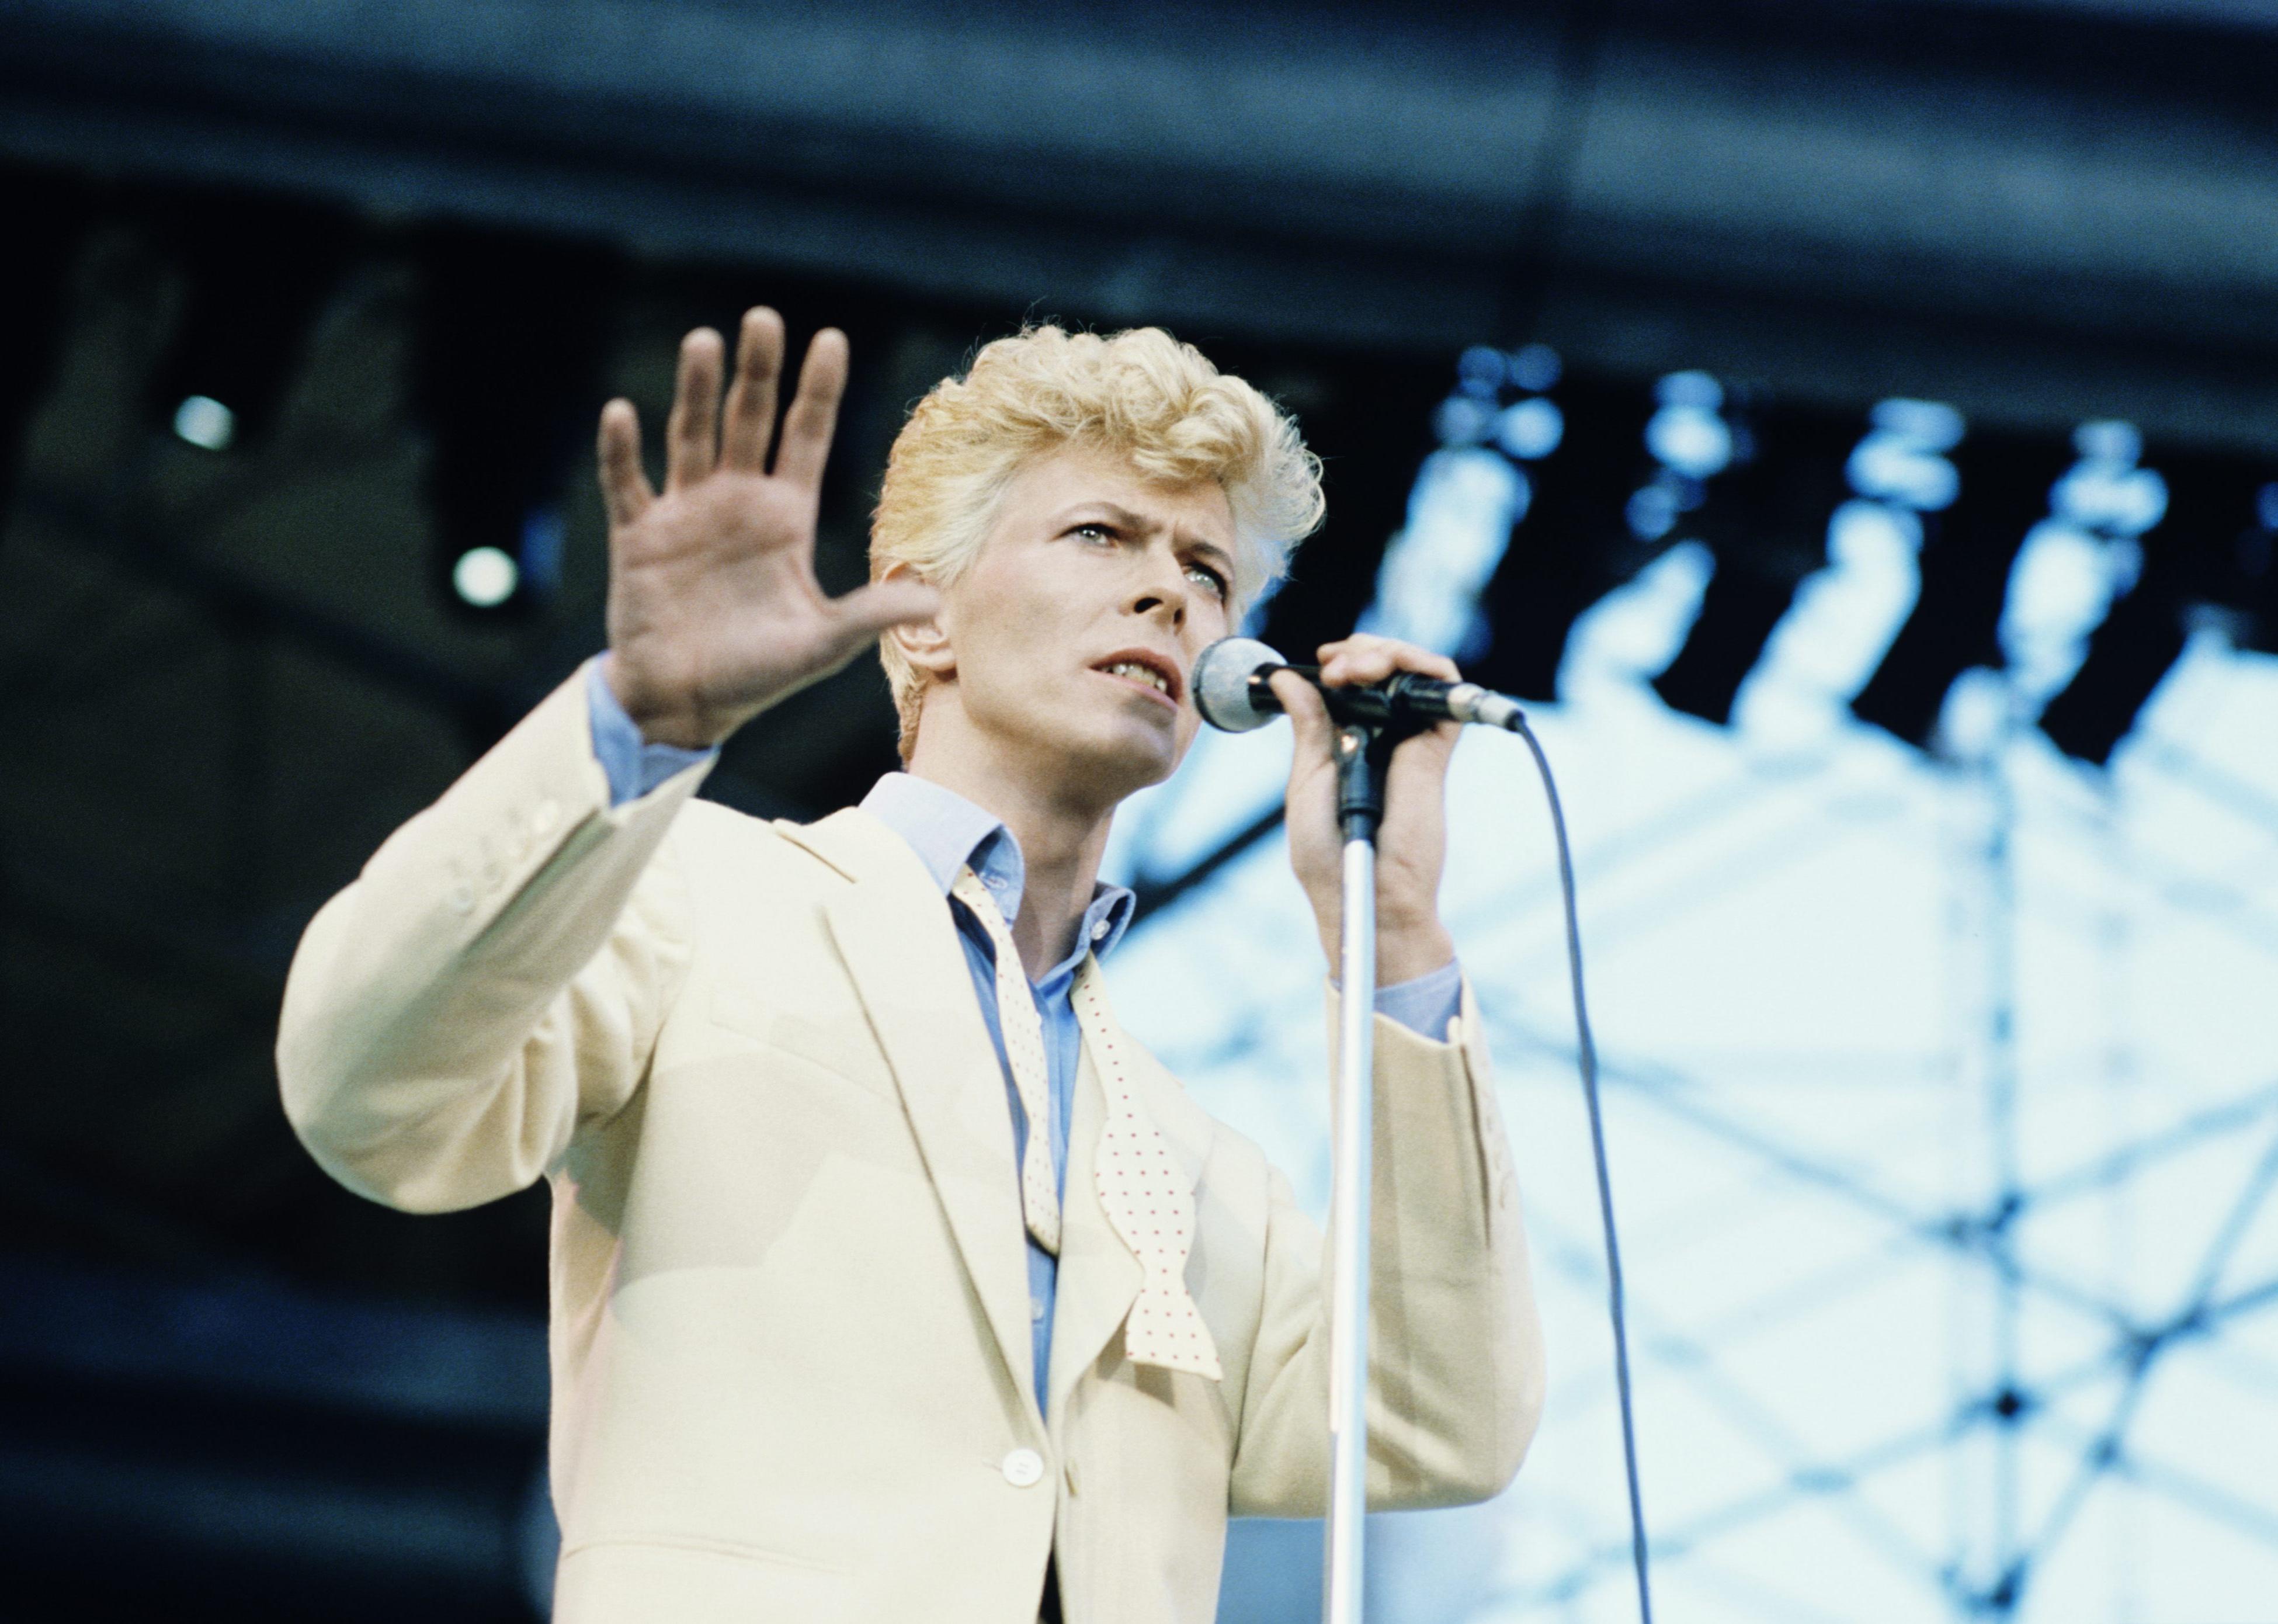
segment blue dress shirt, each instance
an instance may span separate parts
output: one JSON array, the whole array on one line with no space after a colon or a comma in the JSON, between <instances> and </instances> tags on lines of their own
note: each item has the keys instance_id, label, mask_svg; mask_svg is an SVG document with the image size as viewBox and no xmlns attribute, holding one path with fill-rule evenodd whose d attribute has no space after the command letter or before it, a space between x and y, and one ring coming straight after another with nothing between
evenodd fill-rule
<instances>
[{"instance_id":1,"label":"blue dress shirt","mask_svg":"<svg viewBox=\"0 0 2278 1624\"><path fill-rule=\"evenodd\" d=\"M1005 1053L997 996L993 942L981 923L949 891L961 868L970 866L999 904L1009 927L1017 918L1025 886L1025 864L1016 840L998 817L941 785L897 771L883 777L860 804L909 843L949 902L983 1018L1004 1073L1014 1137L1014 1176L1022 1164L1029 1126ZM1070 954L1030 983L1043 1026L1052 1120L1049 1125L1056 1184L1064 1193L1074 1087L1081 1056L1081 1030L1071 1000L1074 976L1087 951L1105 957L1130 923L1135 897L1126 887L1097 885ZM635 799L714 753L645 741L600 674L598 659L586 667L593 748L608 782L613 806ZM1460 969L1453 961L1439 971L1379 991L1375 1008L1421 1035L1440 1041L1460 1003ZM1029 1238L1028 1247L1034 1382L1040 1413L1045 1408L1058 1260Z\"/></svg>"}]
</instances>

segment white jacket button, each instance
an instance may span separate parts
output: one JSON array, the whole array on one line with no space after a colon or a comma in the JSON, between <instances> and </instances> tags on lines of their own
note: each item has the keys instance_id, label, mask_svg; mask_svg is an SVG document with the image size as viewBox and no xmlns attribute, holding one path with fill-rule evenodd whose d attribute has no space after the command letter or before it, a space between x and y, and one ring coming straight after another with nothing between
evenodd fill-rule
<instances>
[{"instance_id":1,"label":"white jacket button","mask_svg":"<svg viewBox=\"0 0 2278 1624\"><path fill-rule=\"evenodd\" d=\"M1001 1469L1006 1481L1015 1488L1028 1488L1042 1481L1044 1472L1043 1459L1036 1451L1020 1447L1005 1455L1001 1464Z\"/></svg>"}]
</instances>

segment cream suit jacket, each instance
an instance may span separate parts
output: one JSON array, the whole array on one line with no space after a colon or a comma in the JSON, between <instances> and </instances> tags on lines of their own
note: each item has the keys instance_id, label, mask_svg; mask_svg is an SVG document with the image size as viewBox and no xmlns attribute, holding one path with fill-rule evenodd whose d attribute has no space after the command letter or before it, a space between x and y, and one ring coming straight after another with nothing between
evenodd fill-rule
<instances>
[{"instance_id":1,"label":"cream suit jacket","mask_svg":"<svg viewBox=\"0 0 2278 1624\"><path fill-rule=\"evenodd\" d=\"M562 1536L555 1617L578 1624L791 1620L1029 1624L1054 1550L1071 1624L1206 1624L1213 1616L1227 1514L1319 1514L1326 1498L1326 1328L1321 1236L1255 1145L1209 1117L1150 1057L1136 1063L1143 1100L1195 1191L1197 1237L1185 1275L1224 1366L1221 1382L1127 1362L1119 1332L1143 1273L1099 1208L1089 1172L1105 1105L1087 1060L1076 1084L1046 1421L1034 1398L1024 1236L1005 1089L948 909L913 851L859 808L805 827L763 823L692 798L700 767L615 810L592 751L584 684L573 678L383 848L309 926L288 978L278 1054L287 1115L310 1151L350 1190L412 1213L459 1209L551 1181L552 1476ZM1537 1420L1544 1369L1510 1162L1469 995L1449 1044L1378 1018L1371 1461L1372 1504L1422 1507L1493 1496L1515 1473Z\"/></svg>"}]
</instances>

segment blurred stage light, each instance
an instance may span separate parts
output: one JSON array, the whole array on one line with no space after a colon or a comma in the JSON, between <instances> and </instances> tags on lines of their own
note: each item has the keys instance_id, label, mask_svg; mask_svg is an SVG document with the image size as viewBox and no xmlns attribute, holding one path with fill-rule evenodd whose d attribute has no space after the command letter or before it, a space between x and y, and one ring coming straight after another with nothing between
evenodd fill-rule
<instances>
[{"instance_id":1,"label":"blurred stage light","mask_svg":"<svg viewBox=\"0 0 2278 1624\"><path fill-rule=\"evenodd\" d=\"M226 194L170 193L149 207L156 236L179 268L185 287L181 317L152 378L150 410L182 440L212 453L242 448L267 433L283 403L320 308L343 275L355 236L354 222L335 211L302 203Z\"/></svg>"},{"instance_id":2,"label":"blurred stage light","mask_svg":"<svg viewBox=\"0 0 2278 1624\"><path fill-rule=\"evenodd\" d=\"M1419 472L1403 529L1387 548L1379 571L1375 599L1358 622L1357 631L1408 640L1464 661L1485 643L1479 609L1479 594L1506 554L1515 527L1523 521L1532 495L1528 476L1502 457L1483 448L1457 447L1434 452Z\"/></svg>"},{"instance_id":3,"label":"blurred stage light","mask_svg":"<svg viewBox=\"0 0 2278 1624\"><path fill-rule=\"evenodd\" d=\"M1920 594L1877 670L1852 702L1856 716L1921 747L1930 744L1954 679L1972 667L1999 668L2005 661L1998 633L2014 564L2031 530L2048 516L2052 488L2075 461L2071 445L2062 437L1978 430L1954 445L1951 459L1959 493L1946 511L1924 513ZM1943 479L1932 479L1914 494L1935 496Z\"/></svg>"},{"instance_id":4,"label":"blurred stage light","mask_svg":"<svg viewBox=\"0 0 2278 1624\"><path fill-rule=\"evenodd\" d=\"M493 609L510 599L518 586L521 571L514 557L496 547L482 546L470 549L458 558L452 571L453 586L461 599L476 608Z\"/></svg>"},{"instance_id":5,"label":"blurred stage light","mask_svg":"<svg viewBox=\"0 0 2278 1624\"><path fill-rule=\"evenodd\" d=\"M1504 409L1495 419L1494 436L1496 445L1510 456L1523 461L1540 460L1555 451L1564 432L1563 416L1554 402L1538 395L1525 398Z\"/></svg>"},{"instance_id":6,"label":"blurred stage light","mask_svg":"<svg viewBox=\"0 0 2278 1624\"><path fill-rule=\"evenodd\" d=\"M1501 351L1488 346L1474 346L1462 352L1457 363L1458 387L1468 393L1491 397L1505 384L1509 374L1509 358Z\"/></svg>"},{"instance_id":7,"label":"blurred stage light","mask_svg":"<svg viewBox=\"0 0 2278 1624\"><path fill-rule=\"evenodd\" d=\"M235 437L236 415L228 406L207 395L196 395L186 398L176 410L173 419L174 434L185 441L203 449L218 452L227 449Z\"/></svg>"},{"instance_id":8,"label":"blurred stage light","mask_svg":"<svg viewBox=\"0 0 2278 1624\"><path fill-rule=\"evenodd\" d=\"M1734 433L1724 418L1716 419L1726 446L1739 453L1682 532L1706 544L1716 561L1694 624L1675 658L1651 683L1665 703L1719 725L1730 722L1735 696L1805 578L1826 563L1828 524L1847 494L1843 470L1861 427L1855 415L1764 407L1749 411L1744 432Z\"/></svg>"},{"instance_id":9,"label":"blurred stage light","mask_svg":"<svg viewBox=\"0 0 2278 1624\"><path fill-rule=\"evenodd\" d=\"M1484 398L1467 393L1453 394L1437 408L1433 419L1434 434L1443 445L1468 445L1481 442L1497 427L1498 417L1492 397Z\"/></svg>"},{"instance_id":10,"label":"blurred stage light","mask_svg":"<svg viewBox=\"0 0 2278 1624\"><path fill-rule=\"evenodd\" d=\"M1846 473L1853 488L1861 495L1921 513L1939 511L1951 505L1959 492L1959 476L1945 454L1961 441L1966 427L1961 414L1944 403L1908 399L1892 399L1880 402L1870 413L1871 432L1855 448L1847 462Z\"/></svg>"},{"instance_id":11,"label":"blurred stage light","mask_svg":"<svg viewBox=\"0 0 2278 1624\"><path fill-rule=\"evenodd\" d=\"M1646 445L1658 461L1684 479L1702 482L1720 473L1731 461L1735 448L1730 425L1719 413L1725 395L1717 380L1702 372L1682 372L1663 379L1655 392L1662 406L1648 422L1646 431Z\"/></svg>"},{"instance_id":12,"label":"blurred stage light","mask_svg":"<svg viewBox=\"0 0 2278 1624\"><path fill-rule=\"evenodd\" d=\"M1626 512L1641 486L1659 490L1672 518L1688 493L1677 486L1655 483L1661 472L1644 444L1646 425L1661 404L1639 387L1569 375L1559 385L1560 435L1553 451L1526 470L1533 498L1504 556L1482 596L1482 610L1493 640L1470 665L1477 680L1531 700L1552 700L1569 632L1579 614L1631 578L1660 551L1656 536L1641 540Z\"/></svg>"},{"instance_id":13,"label":"blurred stage light","mask_svg":"<svg viewBox=\"0 0 2278 1624\"><path fill-rule=\"evenodd\" d=\"M425 481L435 536L434 564L454 602L491 615L530 609L549 599L561 580L564 522L561 504L570 468L589 441L623 275L621 262L611 250L554 239L449 228L427 233L419 246L422 292L415 352L413 405L432 447Z\"/></svg>"},{"instance_id":14,"label":"blurred stage light","mask_svg":"<svg viewBox=\"0 0 2278 1624\"><path fill-rule=\"evenodd\" d=\"M2086 482L2071 495L2082 511L2100 512L2126 523L2156 513L2142 536L2140 575L2089 636L2086 656L2069 683L2049 701L2039 720L2045 734L2066 755L2093 764L2106 764L2152 694L2184 650L2195 609L2217 609L2244 640L2267 648L2276 644L2268 563L2278 506L2271 498L2274 468L2267 463L2220 454L2154 451L2161 473L2156 502L2148 486L2129 485L2108 466L2100 483Z\"/></svg>"},{"instance_id":15,"label":"blurred stage light","mask_svg":"<svg viewBox=\"0 0 2278 1624\"><path fill-rule=\"evenodd\" d=\"M2138 580L2144 555L2136 538L2165 513L2168 499L2166 484L2157 471L2137 465L2142 435L2128 422L2099 421L2081 425L2072 438L2080 459L2051 490L2051 516L2030 530L2010 576L1999 634L2004 651L2012 714L2022 721L2038 716L2050 696L2073 680L2083 661L2090 637Z\"/></svg>"},{"instance_id":16,"label":"blurred stage light","mask_svg":"<svg viewBox=\"0 0 2278 1624\"><path fill-rule=\"evenodd\" d=\"M1534 392L1548 391L1556 386L1563 374L1563 361L1558 352L1548 345L1537 343L1525 346L1511 354L1508 363L1509 382L1520 390Z\"/></svg>"}]
</instances>

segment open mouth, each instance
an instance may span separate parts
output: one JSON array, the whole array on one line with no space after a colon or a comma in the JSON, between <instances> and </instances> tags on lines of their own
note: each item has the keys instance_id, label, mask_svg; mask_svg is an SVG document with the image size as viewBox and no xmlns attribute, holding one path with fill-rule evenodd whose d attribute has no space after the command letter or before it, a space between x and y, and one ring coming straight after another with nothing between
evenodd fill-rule
<instances>
[{"instance_id":1,"label":"open mouth","mask_svg":"<svg viewBox=\"0 0 2278 1624\"><path fill-rule=\"evenodd\" d=\"M1160 656L1146 651L1123 651L1095 664L1091 669L1151 693L1175 709L1184 686L1176 668Z\"/></svg>"}]
</instances>

